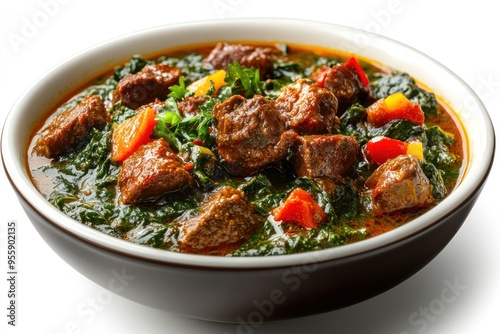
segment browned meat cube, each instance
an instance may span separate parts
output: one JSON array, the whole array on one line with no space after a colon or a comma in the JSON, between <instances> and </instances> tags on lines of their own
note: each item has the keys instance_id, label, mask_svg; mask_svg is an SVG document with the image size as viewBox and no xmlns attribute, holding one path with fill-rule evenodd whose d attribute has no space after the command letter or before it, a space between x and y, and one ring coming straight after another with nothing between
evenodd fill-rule
<instances>
[{"instance_id":1,"label":"browned meat cube","mask_svg":"<svg viewBox=\"0 0 500 334\"><path fill-rule=\"evenodd\" d=\"M302 134L311 134L332 133L335 127L339 124L339 120L336 116L338 105L337 99L333 93L327 89L320 87L306 79L300 79L291 84L284 87L275 102L276 107L284 116L287 121L290 128Z\"/></svg>"},{"instance_id":2,"label":"browned meat cube","mask_svg":"<svg viewBox=\"0 0 500 334\"><path fill-rule=\"evenodd\" d=\"M190 173L185 169L182 161L170 148L167 142L162 137L141 147L123 162L118 177L118 183L121 193L121 201L126 204L135 204L147 201L152 201L157 199L167 192L175 191L180 189L193 183L193 179Z\"/></svg>"},{"instance_id":3,"label":"browned meat cube","mask_svg":"<svg viewBox=\"0 0 500 334\"><path fill-rule=\"evenodd\" d=\"M353 104L358 102L362 104L374 101L370 87L364 87L359 78L358 75L343 64L337 64L332 67L328 67L324 66L317 70L312 74L311 79L332 92L338 100L338 110L337 115L340 116Z\"/></svg>"},{"instance_id":4,"label":"browned meat cube","mask_svg":"<svg viewBox=\"0 0 500 334\"><path fill-rule=\"evenodd\" d=\"M199 107L205 102L206 102L208 98L208 97L204 95L202 96L191 96L178 103L178 106L179 112L183 117L188 116L196 116L200 111Z\"/></svg>"},{"instance_id":5,"label":"browned meat cube","mask_svg":"<svg viewBox=\"0 0 500 334\"><path fill-rule=\"evenodd\" d=\"M157 113L165 107L165 103L164 102L159 100L160 99L155 99L153 102L143 105L137 108L136 111L138 113L148 108L153 108Z\"/></svg>"},{"instance_id":6,"label":"browned meat cube","mask_svg":"<svg viewBox=\"0 0 500 334\"><path fill-rule=\"evenodd\" d=\"M273 53L270 48L257 47L238 44L231 44L219 42L207 57L203 60L203 64L208 65L216 69L227 69L228 65L236 61L241 65L250 68L258 69L262 80L264 78L268 75L272 74L274 64Z\"/></svg>"},{"instance_id":7,"label":"browned meat cube","mask_svg":"<svg viewBox=\"0 0 500 334\"><path fill-rule=\"evenodd\" d=\"M371 196L373 208L376 213L386 213L408 208L423 206L433 201L430 182L423 172L419 162L413 155L401 155L393 159L387 161L378 167L372 175L365 182L366 187L371 190Z\"/></svg>"},{"instance_id":8,"label":"browned meat cube","mask_svg":"<svg viewBox=\"0 0 500 334\"><path fill-rule=\"evenodd\" d=\"M136 109L141 106L152 102L156 99L165 100L169 93L169 87L173 85L177 85L182 74L178 68L173 67L163 64L158 64L154 65L147 65L140 72L133 74L129 74L119 81L113 93L113 104L121 99L123 105L132 109Z\"/></svg>"},{"instance_id":9,"label":"browned meat cube","mask_svg":"<svg viewBox=\"0 0 500 334\"><path fill-rule=\"evenodd\" d=\"M295 172L298 176L305 176L313 178L319 177L340 178L351 170L356 159L359 145L357 141L354 137L337 134L335 135L312 135L300 137L295 148L294 154L292 158L292 162Z\"/></svg>"},{"instance_id":10,"label":"browned meat cube","mask_svg":"<svg viewBox=\"0 0 500 334\"><path fill-rule=\"evenodd\" d=\"M35 147L36 152L48 158L54 158L66 152L80 143L92 128L103 129L110 120L110 116L107 112L100 97L95 95L90 96L86 96L75 108L65 111L58 115L44 128L41 131Z\"/></svg>"},{"instance_id":11,"label":"browned meat cube","mask_svg":"<svg viewBox=\"0 0 500 334\"><path fill-rule=\"evenodd\" d=\"M247 240L262 224L253 207L249 204L245 195L242 191L229 186L226 186L212 194L201 206L199 215L191 218L184 222L179 239L179 245L182 252L188 253L218 255L225 255L229 252L237 248Z\"/></svg>"},{"instance_id":12,"label":"browned meat cube","mask_svg":"<svg viewBox=\"0 0 500 334\"><path fill-rule=\"evenodd\" d=\"M213 110L213 116L216 122L218 155L223 159L226 168L232 175L247 176L270 164L282 160L286 155L288 149L295 141L296 133L291 130L285 131L285 121L271 101L257 95L250 99L235 95L224 101L216 104Z\"/></svg>"}]
</instances>

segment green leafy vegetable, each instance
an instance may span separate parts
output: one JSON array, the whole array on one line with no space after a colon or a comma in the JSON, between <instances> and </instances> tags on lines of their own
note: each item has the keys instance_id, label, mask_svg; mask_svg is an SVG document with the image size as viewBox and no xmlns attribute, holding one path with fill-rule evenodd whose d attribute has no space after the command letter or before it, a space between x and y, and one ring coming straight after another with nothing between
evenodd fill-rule
<instances>
[{"instance_id":1,"label":"green leafy vegetable","mask_svg":"<svg viewBox=\"0 0 500 334\"><path fill-rule=\"evenodd\" d=\"M402 92L411 102L419 104L427 117L431 117L436 115L438 111L438 104L434 94L426 91L418 86L413 78L406 73L400 73L396 72L391 74L377 74L374 81L372 83L374 94L379 98L384 98L396 92Z\"/></svg>"},{"instance_id":2,"label":"green leafy vegetable","mask_svg":"<svg viewBox=\"0 0 500 334\"><path fill-rule=\"evenodd\" d=\"M210 128L212 119L211 114L212 109L206 106L200 106L200 113L194 116L188 116L182 117L179 112L176 101L171 97L165 101L165 107L157 113L157 119L158 121L154 129L153 137L158 138L162 137L175 149L179 151L183 145L190 144L197 139L202 140L205 145L209 146L213 141L211 137Z\"/></svg>"},{"instance_id":3,"label":"green leafy vegetable","mask_svg":"<svg viewBox=\"0 0 500 334\"><path fill-rule=\"evenodd\" d=\"M114 74L113 76L115 81L117 82L124 78L126 75L130 74L134 74L138 72L143 69L146 65L153 63L149 61L138 55L134 55L129 61L122 66L116 67L114 70Z\"/></svg>"},{"instance_id":4,"label":"green leafy vegetable","mask_svg":"<svg viewBox=\"0 0 500 334\"><path fill-rule=\"evenodd\" d=\"M190 161L194 163L194 167L193 172L197 178L200 184L206 189L207 189L215 185L215 179L222 170L219 159L215 155L211 150L202 146L194 145L188 147L186 151L187 151L190 157Z\"/></svg>"},{"instance_id":5,"label":"green leafy vegetable","mask_svg":"<svg viewBox=\"0 0 500 334\"><path fill-rule=\"evenodd\" d=\"M212 69L206 67L201 63L204 57L200 54L196 53L190 53L182 57L159 57L156 62L166 64L170 66L176 67L181 70L182 75L183 75L187 85L197 80L202 78L211 73Z\"/></svg>"},{"instance_id":6,"label":"green leafy vegetable","mask_svg":"<svg viewBox=\"0 0 500 334\"><path fill-rule=\"evenodd\" d=\"M242 66L236 61L228 65L225 81L228 87L232 89L233 94L243 94L246 98L250 98L257 94L262 94L260 86L260 75L258 69L252 69Z\"/></svg>"},{"instance_id":7,"label":"green leafy vegetable","mask_svg":"<svg viewBox=\"0 0 500 334\"><path fill-rule=\"evenodd\" d=\"M446 133L438 126L432 126L426 129L426 136L428 140L426 147L424 149L424 156L427 161L431 162L437 166L442 168L451 164L455 162L455 158L449 151L448 147L453 143L454 137L450 134Z\"/></svg>"},{"instance_id":8,"label":"green leafy vegetable","mask_svg":"<svg viewBox=\"0 0 500 334\"><path fill-rule=\"evenodd\" d=\"M180 130L178 125L182 122L182 118L180 114L177 106L177 102L171 97L166 100L163 108L158 112L156 117L157 123L153 131L153 137L158 138L164 138L168 142L170 146L178 150L179 150L183 143L179 137L178 139L178 132L182 131Z\"/></svg>"},{"instance_id":9,"label":"green leafy vegetable","mask_svg":"<svg viewBox=\"0 0 500 334\"><path fill-rule=\"evenodd\" d=\"M434 198L438 199L443 198L446 194L446 187L443 178L444 171L437 168L431 163L425 161L422 165L422 170L429 180L432 186L432 194Z\"/></svg>"},{"instance_id":10,"label":"green leafy vegetable","mask_svg":"<svg viewBox=\"0 0 500 334\"><path fill-rule=\"evenodd\" d=\"M372 138L379 136L384 136L402 141L406 141L409 139L416 139L420 141L425 145L427 141L425 128L422 126L414 124L405 120L393 120L381 127L374 127L366 123L366 111L364 107L359 104L354 104L340 117L340 130L342 134L355 136L361 146L367 143Z\"/></svg>"},{"instance_id":11,"label":"green leafy vegetable","mask_svg":"<svg viewBox=\"0 0 500 334\"><path fill-rule=\"evenodd\" d=\"M179 79L179 85L174 85L170 87L169 86L170 92L167 96L176 99L174 100L180 101L188 97L193 95L194 93L186 88L183 75Z\"/></svg>"}]
</instances>

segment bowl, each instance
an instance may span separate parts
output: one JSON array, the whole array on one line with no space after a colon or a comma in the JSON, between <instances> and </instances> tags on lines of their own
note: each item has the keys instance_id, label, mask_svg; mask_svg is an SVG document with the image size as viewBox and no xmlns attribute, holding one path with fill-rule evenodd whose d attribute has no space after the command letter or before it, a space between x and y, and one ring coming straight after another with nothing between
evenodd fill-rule
<instances>
[{"instance_id":1,"label":"bowl","mask_svg":"<svg viewBox=\"0 0 500 334\"><path fill-rule=\"evenodd\" d=\"M252 324L326 312L352 305L377 295L397 285L421 269L443 249L463 224L480 193L489 173L494 157L495 136L491 121L481 101L464 82L444 66L419 51L390 39L353 28L316 22L281 19L239 19L197 22L157 27L122 37L97 46L75 56L51 70L34 83L14 105L7 116L2 133L2 161L8 177L27 215L40 235L61 258L87 277L112 292L144 305L181 315L210 321ZM71 219L49 204L33 185L27 172L24 152L31 129L27 124L36 124L44 112L64 94L105 70L122 63L135 54L149 55L173 47L220 41L241 41L284 42L325 47L352 53L409 73L432 90L454 109L459 123L465 125L467 164L460 182L454 191L437 206L414 220L387 233L362 241L325 250L282 256L239 258L185 254L165 251L135 244L106 235Z\"/></svg>"}]
</instances>

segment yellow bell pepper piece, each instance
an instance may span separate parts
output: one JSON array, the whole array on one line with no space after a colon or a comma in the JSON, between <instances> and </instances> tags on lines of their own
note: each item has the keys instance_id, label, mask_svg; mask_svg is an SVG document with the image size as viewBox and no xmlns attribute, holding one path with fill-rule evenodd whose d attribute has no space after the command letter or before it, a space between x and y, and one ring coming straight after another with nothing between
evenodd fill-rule
<instances>
[{"instance_id":1,"label":"yellow bell pepper piece","mask_svg":"<svg viewBox=\"0 0 500 334\"><path fill-rule=\"evenodd\" d=\"M384 109L389 110L398 110L406 107L410 105L411 103L408 99L403 93L399 92L397 92L386 97L384 101Z\"/></svg>"},{"instance_id":2,"label":"yellow bell pepper piece","mask_svg":"<svg viewBox=\"0 0 500 334\"><path fill-rule=\"evenodd\" d=\"M197 148L199 149L200 153L208 156L214 156L213 152L209 149L203 146L198 145Z\"/></svg>"},{"instance_id":3,"label":"yellow bell pepper piece","mask_svg":"<svg viewBox=\"0 0 500 334\"><path fill-rule=\"evenodd\" d=\"M204 77L194 82L187 87L188 90L193 91L195 96L199 96L206 95L210 87L210 82L212 82L214 87L216 91L227 84L224 81L226 73L224 70L219 70L219 71Z\"/></svg>"},{"instance_id":4,"label":"yellow bell pepper piece","mask_svg":"<svg viewBox=\"0 0 500 334\"><path fill-rule=\"evenodd\" d=\"M419 141L411 141L413 142L408 142L408 144L406 153L412 155L419 160L422 161L424 160L423 151L423 146L421 142Z\"/></svg>"}]
</instances>

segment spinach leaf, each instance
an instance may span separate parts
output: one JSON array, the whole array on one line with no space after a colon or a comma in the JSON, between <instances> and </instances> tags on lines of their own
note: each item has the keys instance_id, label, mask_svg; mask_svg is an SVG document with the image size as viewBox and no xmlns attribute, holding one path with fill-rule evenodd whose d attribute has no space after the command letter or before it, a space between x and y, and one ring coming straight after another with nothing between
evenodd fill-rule
<instances>
[{"instance_id":1,"label":"spinach leaf","mask_svg":"<svg viewBox=\"0 0 500 334\"><path fill-rule=\"evenodd\" d=\"M137 228L130 230L127 234L127 240L138 244L147 245L153 247L158 248L162 246L165 233L167 228L164 224L156 223L149 223L146 227L140 226Z\"/></svg>"},{"instance_id":2,"label":"spinach leaf","mask_svg":"<svg viewBox=\"0 0 500 334\"><path fill-rule=\"evenodd\" d=\"M297 62L289 62L279 61L274 63L274 67L272 79L261 82L261 87L264 95L269 99L276 99L279 95L282 88L287 85L292 83L298 79L304 78L303 69Z\"/></svg>"},{"instance_id":3,"label":"spinach leaf","mask_svg":"<svg viewBox=\"0 0 500 334\"><path fill-rule=\"evenodd\" d=\"M431 163L425 161L422 165L422 170L429 180L432 186L432 194L434 198L439 199L445 197L447 190L443 178L444 171L437 168Z\"/></svg>"},{"instance_id":4,"label":"spinach leaf","mask_svg":"<svg viewBox=\"0 0 500 334\"><path fill-rule=\"evenodd\" d=\"M448 147L452 144L454 139L453 135L449 134L445 132L438 126L432 126L426 129L426 136L428 140L427 144L424 148L424 156L426 160L434 164L439 168L443 168L450 165L456 161L455 157L449 151Z\"/></svg>"},{"instance_id":5,"label":"spinach leaf","mask_svg":"<svg viewBox=\"0 0 500 334\"><path fill-rule=\"evenodd\" d=\"M222 166L219 159L210 149L203 146L194 145L184 146L183 149L182 155L189 155L191 162L195 164L192 173L196 176L199 186L206 190L215 186L216 182L223 170Z\"/></svg>"},{"instance_id":6,"label":"spinach leaf","mask_svg":"<svg viewBox=\"0 0 500 334\"><path fill-rule=\"evenodd\" d=\"M397 92L402 92L411 102L418 103L428 118L436 115L438 111L438 104L434 94L426 91L418 86L413 78L406 73L395 72L390 74L381 74L375 75L375 79L372 83L373 91L377 98L384 98Z\"/></svg>"},{"instance_id":7,"label":"spinach leaf","mask_svg":"<svg viewBox=\"0 0 500 334\"><path fill-rule=\"evenodd\" d=\"M358 104L354 104L348 108L340 118L340 132L345 135L349 135L353 136L357 139L361 146L365 144L369 139L369 130L365 121L367 116L366 109L362 105Z\"/></svg>"},{"instance_id":8,"label":"spinach leaf","mask_svg":"<svg viewBox=\"0 0 500 334\"><path fill-rule=\"evenodd\" d=\"M367 235L364 228L355 228L342 224L338 225L330 223L324 223L322 228L308 230L302 229L298 229L293 225L286 225L280 224L271 220L267 220L261 230L255 234L242 246L229 256L261 256L280 255L318 250L330 247L340 246L356 240L360 240Z\"/></svg>"},{"instance_id":9,"label":"spinach leaf","mask_svg":"<svg viewBox=\"0 0 500 334\"><path fill-rule=\"evenodd\" d=\"M425 128L423 126L417 125L405 120L398 120L398 119L390 122L381 127L377 128L370 128L368 132L368 136L370 139L377 136L384 136L388 137L402 141L406 141L409 139L417 139L425 145L427 141L426 132Z\"/></svg>"},{"instance_id":10,"label":"spinach leaf","mask_svg":"<svg viewBox=\"0 0 500 334\"><path fill-rule=\"evenodd\" d=\"M340 131L342 134L354 136L358 141L361 147L372 138L379 136L384 136L403 141L410 139L417 139L425 145L427 142L426 132L425 127L408 122L410 121L396 119L378 128L370 125L366 122L366 109L359 104L353 104L340 118Z\"/></svg>"},{"instance_id":11,"label":"spinach leaf","mask_svg":"<svg viewBox=\"0 0 500 334\"><path fill-rule=\"evenodd\" d=\"M285 81L291 83L298 79L305 77L303 73L304 69L296 62L291 62L279 61L275 62L273 72L273 80L280 80L283 82Z\"/></svg>"},{"instance_id":12,"label":"spinach leaf","mask_svg":"<svg viewBox=\"0 0 500 334\"><path fill-rule=\"evenodd\" d=\"M120 81L122 79L129 74L134 74L138 72L143 69L146 65L154 63L151 61L149 61L139 55L134 55L129 61L122 66L115 67L113 77L116 82Z\"/></svg>"},{"instance_id":13,"label":"spinach leaf","mask_svg":"<svg viewBox=\"0 0 500 334\"><path fill-rule=\"evenodd\" d=\"M204 57L200 54L196 53L190 53L182 57L166 57L164 56L157 59L157 62L160 63L166 64L170 66L176 67L181 70L181 72L184 77L187 85L210 74L213 70L204 66L202 62Z\"/></svg>"},{"instance_id":14,"label":"spinach leaf","mask_svg":"<svg viewBox=\"0 0 500 334\"><path fill-rule=\"evenodd\" d=\"M109 112L112 116L112 123L119 124L137 114L138 113L134 110L121 105L121 101L120 101L116 103L110 108Z\"/></svg>"}]
</instances>

